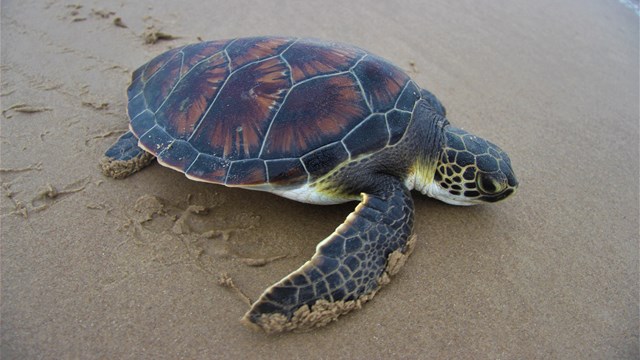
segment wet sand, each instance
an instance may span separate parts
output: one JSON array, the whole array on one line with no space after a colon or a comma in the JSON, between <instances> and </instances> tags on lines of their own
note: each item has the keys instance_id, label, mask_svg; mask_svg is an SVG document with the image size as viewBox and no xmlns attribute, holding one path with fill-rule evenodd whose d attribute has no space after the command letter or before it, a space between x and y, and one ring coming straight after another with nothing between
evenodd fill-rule
<instances>
[{"instance_id":1,"label":"wet sand","mask_svg":"<svg viewBox=\"0 0 640 360\"><path fill-rule=\"evenodd\" d=\"M308 3L290 2L156 2L151 6L128 0L116 2L30 1L2 2L0 121L1 230L1 354L3 359L46 358L389 358L639 358L639 208L639 144L638 15L616 1L493 1L489 2L407 1L400 5L368 1ZM415 195L417 247L400 273L366 307L314 332L268 336L248 330L238 322L248 304L235 290L217 284L224 273L250 300L313 255L315 245L339 225L356 204L324 207L305 205L266 194L197 183L157 164L123 181L103 177L97 164L103 152L127 128L125 91L132 70L166 49L199 40L266 34L320 37L354 44L380 55L405 68L417 83L435 93L446 105L450 122L500 144L510 155L521 184L518 194L504 203L470 208L453 207Z\"/></svg>"}]
</instances>

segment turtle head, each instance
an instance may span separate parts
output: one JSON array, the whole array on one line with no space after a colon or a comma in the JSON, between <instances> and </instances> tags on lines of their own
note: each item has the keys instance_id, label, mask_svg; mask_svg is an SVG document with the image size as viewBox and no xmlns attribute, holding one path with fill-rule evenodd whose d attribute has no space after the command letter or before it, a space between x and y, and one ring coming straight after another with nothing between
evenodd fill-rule
<instances>
[{"instance_id":1,"label":"turtle head","mask_svg":"<svg viewBox=\"0 0 640 360\"><path fill-rule=\"evenodd\" d=\"M422 193L453 205L472 205L487 202L494 202L504 199L515 192L518 182L512 169L510 160L506 153L492 143L458 128L447 125L442 128L443 134L442 149L435 161L435 170L428 172L432 175L432 181L425 181L419 189Z\"/></svg>"}]
</instances>

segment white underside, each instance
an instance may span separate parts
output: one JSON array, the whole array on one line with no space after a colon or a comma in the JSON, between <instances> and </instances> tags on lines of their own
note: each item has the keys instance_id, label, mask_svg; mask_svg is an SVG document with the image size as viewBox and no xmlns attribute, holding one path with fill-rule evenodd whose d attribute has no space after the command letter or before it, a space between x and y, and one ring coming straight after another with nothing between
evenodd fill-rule
<instances>
[{"instance_id":1,"label":"white underside","mask_svg":"<svg viewBox=\"0 0 640 360\"><path fill-rule=\"evenodd\" d=\"M355 200L355 198L348 198L335 196L319 191L314 187L307 184L296 188L286 189L273 188L264 190L286 198L297 201L306 203L324 205L339 204ZM250 189L252 188L248 187L246 188Z\"/></svg>"}]
</instances>

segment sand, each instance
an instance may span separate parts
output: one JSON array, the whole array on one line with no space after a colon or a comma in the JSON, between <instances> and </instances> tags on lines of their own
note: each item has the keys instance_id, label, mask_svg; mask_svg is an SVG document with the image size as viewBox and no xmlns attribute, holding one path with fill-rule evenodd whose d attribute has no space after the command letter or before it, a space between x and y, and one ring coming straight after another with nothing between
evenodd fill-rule
<instances>
[{"instance_id":1,"label":"sand","mask_svg":"<svg viewBox=\"0 0 640 360\"><path fill-rule=\"evenodd\" d=\"M639 358L639 80L638 15L615 0L468 1L340 2L158 1L149 6L137 1L24 1L2 1L1 32L1 281L1 355L3 359L48 358L168 358L434 358L558 358ZM238 290L254 301L263 289L302 264L313 253L315 245L339 224L356 204L324 207L300 204L271 195L198 183L157 164L123 181L103 177L97 164L103 152L126 129L125 90L132 70L166 49L195 41L265 34L312 36L355 44L378 54L406 69L416 82L434 92L447 107L450 122L499 143L509 153L521 183L518 194L504 203L470 208L453 207L415 195L417 247L405 266L370 303L332 324L313 332L270 336L248 330L238 322L248 307Z\"/></svg>"}]
</instances>

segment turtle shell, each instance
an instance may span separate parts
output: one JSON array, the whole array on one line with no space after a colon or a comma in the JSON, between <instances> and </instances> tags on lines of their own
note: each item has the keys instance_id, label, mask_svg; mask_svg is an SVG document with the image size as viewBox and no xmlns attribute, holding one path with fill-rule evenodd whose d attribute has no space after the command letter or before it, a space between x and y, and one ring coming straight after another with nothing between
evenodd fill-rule
<instances>
[{"instance_id":1,"label":"turtle shell","mask_svg":"<svg viewBox=\"0 0 640 360\"><path fill-rule=\"evenodd\" d=\"M301 184L322 176L344 162L396 143L406 131L414 104L420 97L420 90L403 71L383 59L356 47L316 40L279 37L252 37L192 44L167 51L136 70L128 90L128 113L131 120L130 128L139 140L139 145L156 156L161 164L185 173L192 179L234 186Z\"/></svg>"}]
</instances>

